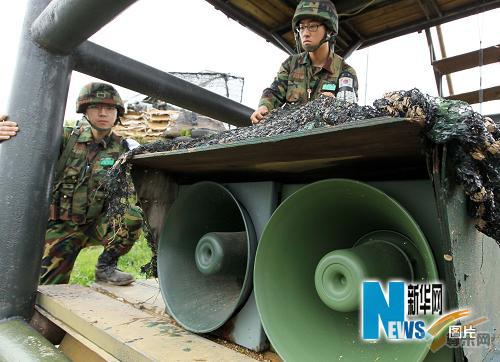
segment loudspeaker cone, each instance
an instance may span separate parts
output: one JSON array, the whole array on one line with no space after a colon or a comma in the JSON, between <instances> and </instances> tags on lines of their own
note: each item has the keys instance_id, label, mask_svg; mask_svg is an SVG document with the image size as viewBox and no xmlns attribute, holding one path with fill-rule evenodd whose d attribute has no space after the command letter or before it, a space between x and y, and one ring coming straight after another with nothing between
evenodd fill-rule
<instances>
[{"instance_id":1,"label":"loudspeaker cone","mask_svg":"<svg viewBox=\"0 0 500 362\"><path fill-rule=\"evenodd\" d=\"M186 329L197 333L205 333L213 331L221 326L239 309L249 296L252 288L252 274L256 243L254 228L246 211L226 188L219 184L211 182L201 182L185 188L175 201L166 217L158 248L158 270L161 291L169 313L176 321Z\"/></svg>"},{"instance_id":2,"label":"loudspeaker cone","mask_svg":"<svg viewBox=\"0 0 500 362\"><path fill-rule=\"evenodd\" d=\"M365 235L351 248L331 251L320 260L315 270L315 284L318 295L323 302L331 309L342 312L351 312L359 310L360 294L360 286L364 280L374 279L385 281L390 279L413 280L413 270L410 258L403 249L405 244L411 245L410 241L403 235L390 231L377 231ZM381 263L379 259L372 257L375 255L383 255L387 263Z\"/></svg>"},{"instance_id":3,"label":"loudspeaker cone","mask_svg":"<svg viewBox=\"0 0 500 362\"><path fill-rule=\"evenodd\" d=\"M394 200L381 191L361 182L339 179L332 179L314 183L300 189L285 200L274 212L263 233L258 246L255 264L254 277L256 302L264 328L273 346L285 361L324 360L371 361L379 359L388 360L422 360L428 350L428 343L368 343L361 340L360 333L361 327L359 310L361 282L367 279L389 280L396 279L423 281L437 281L438 276L431 250L421 230L408 213Z\"/></svg>"},{"instance_id":4,"label":"loudspeaker cone","mask_svg":"<svg viewBox=\"0 0 500 362\"><path fill-rule=\"evenodd\" d=\"M195 260L197 268L202 274L209 275L213 275L218 273L225 274L237 274L241 266L241 261L246 259L247 247L247 236L246 232L212 232L206 234L198 241L195 252Z\"/></svg>"}]
</instances>

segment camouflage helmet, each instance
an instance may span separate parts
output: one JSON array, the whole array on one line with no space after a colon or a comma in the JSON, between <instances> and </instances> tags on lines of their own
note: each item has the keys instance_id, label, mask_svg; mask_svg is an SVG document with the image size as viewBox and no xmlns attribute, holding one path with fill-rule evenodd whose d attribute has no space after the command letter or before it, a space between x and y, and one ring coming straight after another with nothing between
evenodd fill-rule
<instances>
[{"instance_id":1,"label":"camouflage helmet","mask_svg":"<svg viewBox=\"0 0 500 362\"><path fill-rule=\"evenodd\" d=\"M338 32L338 17L336 9L331 0L318 0L314 1L310 0L301 0L297 7L292 20L292 28L294 32L296 30L301 20L311 18L319 20L331 31L336 35Z\"/></svg>"},{"instance_id":2,"label":"camouflage helmet","mask_svg":"<svg viewBox=\"0 0 500 362\"><path fill-rule=\"evenodd\" d=\"M114 87L108 84L104 83L97 82L93 82L86 85L82 88L77 99L76 104L76 113L84 113L89 105L96 104L107 104L116 106L118 112L117 116L122 116L124 113L124 107L123 102L119 94Z\"/></svg>"}]
</instances>

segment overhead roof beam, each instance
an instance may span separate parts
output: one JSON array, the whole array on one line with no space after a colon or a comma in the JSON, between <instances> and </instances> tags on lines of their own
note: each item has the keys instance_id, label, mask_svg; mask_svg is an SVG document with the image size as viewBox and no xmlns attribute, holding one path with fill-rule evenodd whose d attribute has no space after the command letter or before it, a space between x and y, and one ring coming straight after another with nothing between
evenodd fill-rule
<instances>
[{"instance_id":1,"label":"overhead roof beam","mask_svg":"<svg viewBox=\"0 0 500 362\"><path fill-rule=\"evenodd\" d=\"M222 0L205 0L211 4L217 9L221 11L228 16L233 19L237 21L268 41L289 54L295 53L292 47L289 46L284 39L280 37L280 35L267 30L264 26L250 18L244 13L227 2Z\"/></svg>"},{"instance_id":2,"label":"overhead roof beam","mask_svg":"<svg viewBox=\"0 0 500 362\"><path fill-rule=\"evenodd\" d=\"M350 14L354 14L358 15L370 10L376 9L382 7L386 5L394 2L394 0L373 0L368 6L368 1L363 1L341 0L333 0L335 6L340 18L343 18L351 16Z\"/></svg>"},{"instance_id":3,"label":"overhead roof beam","mask_svg":"<svg viewBox=\"0 0 500 362\"><path fill-rule=\"evenodd\" d=\"M496 0L491 2L485 3L478 2L473 5L463 7L449 12L441 17L432 19L422 22L416 22L412 24L373 36L366 40L361 47L362 48L369 46L400 36L415 32L444 23L448 22L479 13L497 8L500 6L500 0Z\"/></svg>"},{"instance_id":4,"label":"overhead roof beam","mask_svg":"<svg viewBox=\"0 0 500 362\"><path fill-rule=\"evenodd\" d=\"M75 48L86 40L137 0L104 1L100 0L52 0L49 4L33 23L31 27L31 34L34 41L44 48L53 53L67 55Z\"/></svg>"},{"instance_id":5,"label":"overhead roof beam","mask_svg":"<svg viewBox=\"0 0 500 362\"><path fill-rule=\"evenodd\" d=\"M349 46L345 47L343 55L344 59L348 58L351 54L362 46L364 39L362 35L355 29L349 21L350 20L343 20L345 21L341 22L341 27L344 27L344 29L349 31L356 39L352 39L352 37L350 38L354 41L351 41Z\"/></svg>"}]
</instances>

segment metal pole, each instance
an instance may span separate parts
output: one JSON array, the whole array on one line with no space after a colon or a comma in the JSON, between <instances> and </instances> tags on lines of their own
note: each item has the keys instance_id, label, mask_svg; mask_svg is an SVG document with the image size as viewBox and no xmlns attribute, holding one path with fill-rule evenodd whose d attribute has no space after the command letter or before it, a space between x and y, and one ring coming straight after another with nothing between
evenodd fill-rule
<instances>
[{"instance_id":1,"label":"metal pole","mask_svg":"<svg viewBox=\"0 0 500 362\"><path fill-rule=\"evenodd\" d=\"M32 315L39 277L43 243L47 222L49 189L53 168L58 155L64 114L72 67L70 58L51 55L35 44L30 38L30 27L33 21L48 4L50 0L30 0L27 7L10 100L7 111L11 119L19 123L20 132L17 136L0 144L0 264L2 268L0 275L0 320L18 315L27 319Z\"/></svg>"},{"instance_id":2,"label":"metal pole","mask_svg":"<svg viewBox=\"0 0 500 362\"><path fill-rule=\"evenodd\" d=\"M150 96L155 97L176 105L236 126L250 126L250 116L254 110L239 103L171 75L88 41L74 50L75 70L142 93Z\"/></svg>"},{"instance_id":3,"label":"metal pole","mask_svg":"<svg viewBox=\"0 0 500 362\"><path fill-rule=\"evenodd\" d=\"M137 1L135 0L53 0L33 23L31 30L33 39L44 48L58 54L68 54L77 46L81 44L120 13L131 5Z\"/></svg>"}]
</instances>

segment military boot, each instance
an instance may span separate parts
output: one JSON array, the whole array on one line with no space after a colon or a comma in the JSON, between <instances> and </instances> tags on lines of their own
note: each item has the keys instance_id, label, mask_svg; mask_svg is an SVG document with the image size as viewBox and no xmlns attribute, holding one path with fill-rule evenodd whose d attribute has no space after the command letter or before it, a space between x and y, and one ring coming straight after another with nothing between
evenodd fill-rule
<instances>
[{"instance_id":1,"label":"military boot","mask_svg":"<svg viewBox=\"0 0 500 362\"><path fill-rule=\"evenodd\" d=\"M135 279L131 274L124 272L120 271L117 267L118 256L116 256L109 252L104 251L99 257L95 273L95 278L96 282L106 282L110 284L122 286L128 285L132 283Z\"/></svg>"}]
</instances>

